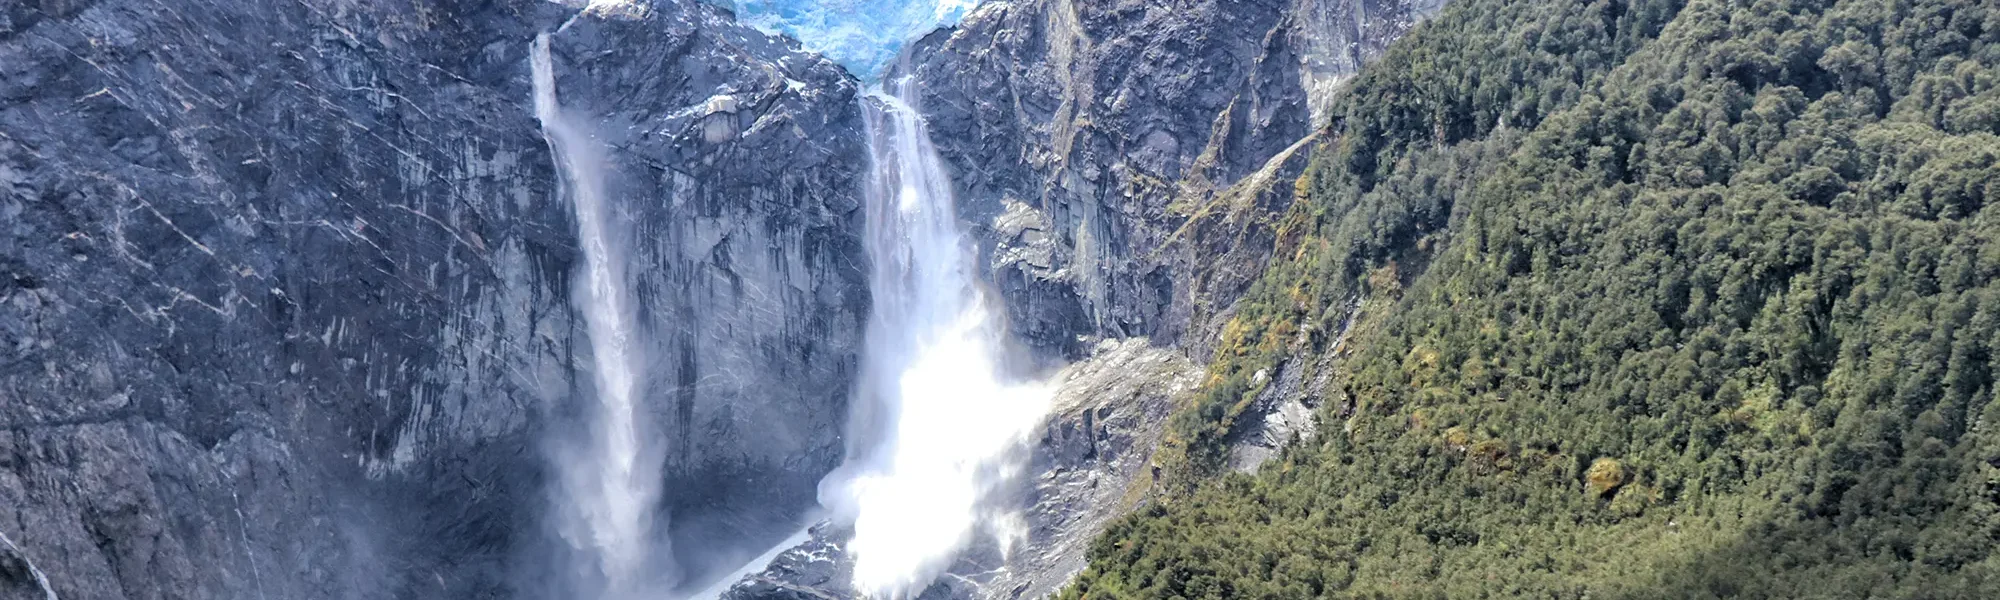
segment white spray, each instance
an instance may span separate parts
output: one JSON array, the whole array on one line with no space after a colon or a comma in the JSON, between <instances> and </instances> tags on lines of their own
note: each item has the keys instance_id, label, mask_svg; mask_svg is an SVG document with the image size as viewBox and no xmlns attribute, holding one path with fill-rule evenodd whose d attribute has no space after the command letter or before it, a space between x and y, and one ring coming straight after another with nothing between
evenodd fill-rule
<instances>
[{"instance_id":1,"label":"white spray","mask_svg":"<svg viewBox=\"0 0 2000 600\"><path fill-rule=\"evenodd\" d=\"M912 597L937 578L982 530L999 538L1003 548L1019 533L1018 521L998 493L1024 470L1026 443L1047 410L1051 390L1041 383L1011 381L1002 366L1004 327L973 267L974 251L959 229L950 182L922 119L909 103L914 84L907 79L890 85L896 93L875 92L863 101L873 171L866 193L874 304L865 348L863 381L849 433L860 446L850 449L849 462L822 484L822 503L853 521L854 585L874 598Z\"/></svg>"},{"instance_id":2,"label":"white spray","mask_svg":"<svg viewBox=\"0 0 2000 600\"><path fill-rule=\"evenodd\" d=\"M57 596L51 586L46 576L28 557L25 550L16 545L4 532L0 532L0 545L4 545L7 551L18 557L26 566L29 576L37 585L43 593L44 600L58 600ZM254 559L252 563L254 569Z\"/></svg>"},{"instance_id":3,"label":"white spray","mask_svg":"<svg viewBox=\"0 0 2000 600\"><path fill-rule=\"evenodd\" d=\"M585 583L600 589L601 598L627 598L645 593L652 553L666 554L664 548L655 548L654 535L662 458L637 409L643 383L635 302L626 286L624 258L615 248L610 212L605 203L602 147L564 115L557 101L547 34L539 35L531 47L535 109L574 208L585 264L577 279L572 299L583 311L594 359L593 373L597 400L588 414L588 439L557 448L559 531L588 561Z\"/></svg>"}]
</instances>

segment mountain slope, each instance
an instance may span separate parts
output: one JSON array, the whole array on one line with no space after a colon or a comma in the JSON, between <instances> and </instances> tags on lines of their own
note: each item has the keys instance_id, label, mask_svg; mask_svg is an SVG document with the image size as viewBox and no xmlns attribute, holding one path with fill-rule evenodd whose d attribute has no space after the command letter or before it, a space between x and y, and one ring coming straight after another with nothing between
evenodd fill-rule
<instances>
[{"instance_id":1,"label":"mountain slope","mask_svg":"<svg viewBox=\"0 0 2000 600\"><path fill-rule=\"evenodd\" d=\"M1233 476L1160 503L1112 527L1092 548L1093 562L1068 597L1989 597L2000 588L2000 404L1993 385L2000 328L2000 216L1986 206L2000 188L2000 15L1991 2L1600 2L1466 0L1415 31L1334 103L1331 142L1317 149L1302 201L1279 234L1280 253L1226 329L1206 394L1174 424L1189 481L1214 469L1236 418L1267 384L1263 369L1332 358L1321 416L1323 433L1251 476Z\"/></svg>"}]
</instances>

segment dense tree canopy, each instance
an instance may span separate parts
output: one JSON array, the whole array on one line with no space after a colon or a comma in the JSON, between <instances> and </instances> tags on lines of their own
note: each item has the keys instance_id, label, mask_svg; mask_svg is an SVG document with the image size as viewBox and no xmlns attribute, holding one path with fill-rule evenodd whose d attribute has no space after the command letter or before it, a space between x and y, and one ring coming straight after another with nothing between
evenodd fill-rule
<instances>
[{"instance_id":1,"label":"dense tree canopy","mask_svg":"<svg viewBox=\"0 0 2000 600\"><path fill-rule=\"evenodd\" d=\"M1517 597L2000 597L2000 400L1994 386L2000 340L2000 213L1987 205L2000 191L2000 7L1984 0L1457 0L1353 82L1279 235L1279 255L1224 331L1207 386L1175 420L1162 458L1178 491L1114 526L1094 544L1091 565L1066 598ZM1264 384L1253 374L1284 360L1340 351L1321 414L1322 433L1252 475L1211 479L1234 421ZM1331 334L1352 316L1352 332L1340 347Z\"/></svg>"}]
</instances>

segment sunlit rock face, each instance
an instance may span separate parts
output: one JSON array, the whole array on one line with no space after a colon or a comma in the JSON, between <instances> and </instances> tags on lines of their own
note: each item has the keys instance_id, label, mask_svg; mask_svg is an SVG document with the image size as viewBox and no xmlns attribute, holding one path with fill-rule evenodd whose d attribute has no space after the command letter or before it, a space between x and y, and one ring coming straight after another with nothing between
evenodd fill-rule
<instances>
[{"instance_id":1,"label":"sunlit rock face","mask_svg":"<svg viewBox=\"0 0 2000 600\"><path fill-rule=\"evenodd\" d=\"M1293 186L1339 84L1441 4L1442 0L1321 0L1141 2L1078 0L1022 0L985 6L954 27L925 37L912 48L912 66L890 73L917 77L922 107L957 184L963 216L976 224L990 278L1000 284L1014 328L1041 346L1074 355L1088 347L1087 338L1150 335L1157 340L1206 348L1206 338L1268 257L1274 219L1292 202Z\"/></svg>"},{"instance_id":2,"label":"sunlit rock face","mask_svg":"<svg viewBox=\"0 0 2000 600\"><path fill-rule=\"evenodd\" d=\"M48 0L0 4L0 530L20 549L0 548L0 565L33 564L61 598L540 598L549 544L547 430L575 426L590 377L585 327L570 305L578 231L530 103L529 41L575 17L583 3ZM553 75L565 108L604 145L610 215L632 235L628 268L647 360L642 413L665 444L661 510L671 516L675 567L690 578L782 539L814 503L816 481L841 460L840 432L868 302L859 208L865 162L856 82L837 65L735 22L713 5L667 0L581 18L551 38Z\"/></svg>"}]
</instances>

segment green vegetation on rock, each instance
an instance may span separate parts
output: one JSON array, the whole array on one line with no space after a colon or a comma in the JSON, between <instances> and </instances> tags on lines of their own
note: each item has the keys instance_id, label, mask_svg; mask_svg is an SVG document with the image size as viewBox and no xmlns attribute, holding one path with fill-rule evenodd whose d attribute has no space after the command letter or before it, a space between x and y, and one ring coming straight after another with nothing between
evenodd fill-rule
<instances>
[{"instance_id":1,"label":"green vegetation on rock","mask_svg":"<svg viewBox=\"0 0 2000 600\"><path fill-rule=\"evenodd\" d=\"M1203 393L1175 419L1162 459L1175 492L1107 530L1067 598L1581 597L2000 598L2000 403L1993 384L2000 359L2000 213L1986 204L2000 195L2000 6L1982 1L1662 1L1458 0L1353 81L1278 236L1276 258L1225 329ZM1249 476L1207 477L1219 469L1228 432L1263 384L1254 374L1288 360L1336 350L1330 332L1354 318L1323 405L1321 434Z\"/></svg>"}]
</instances>

